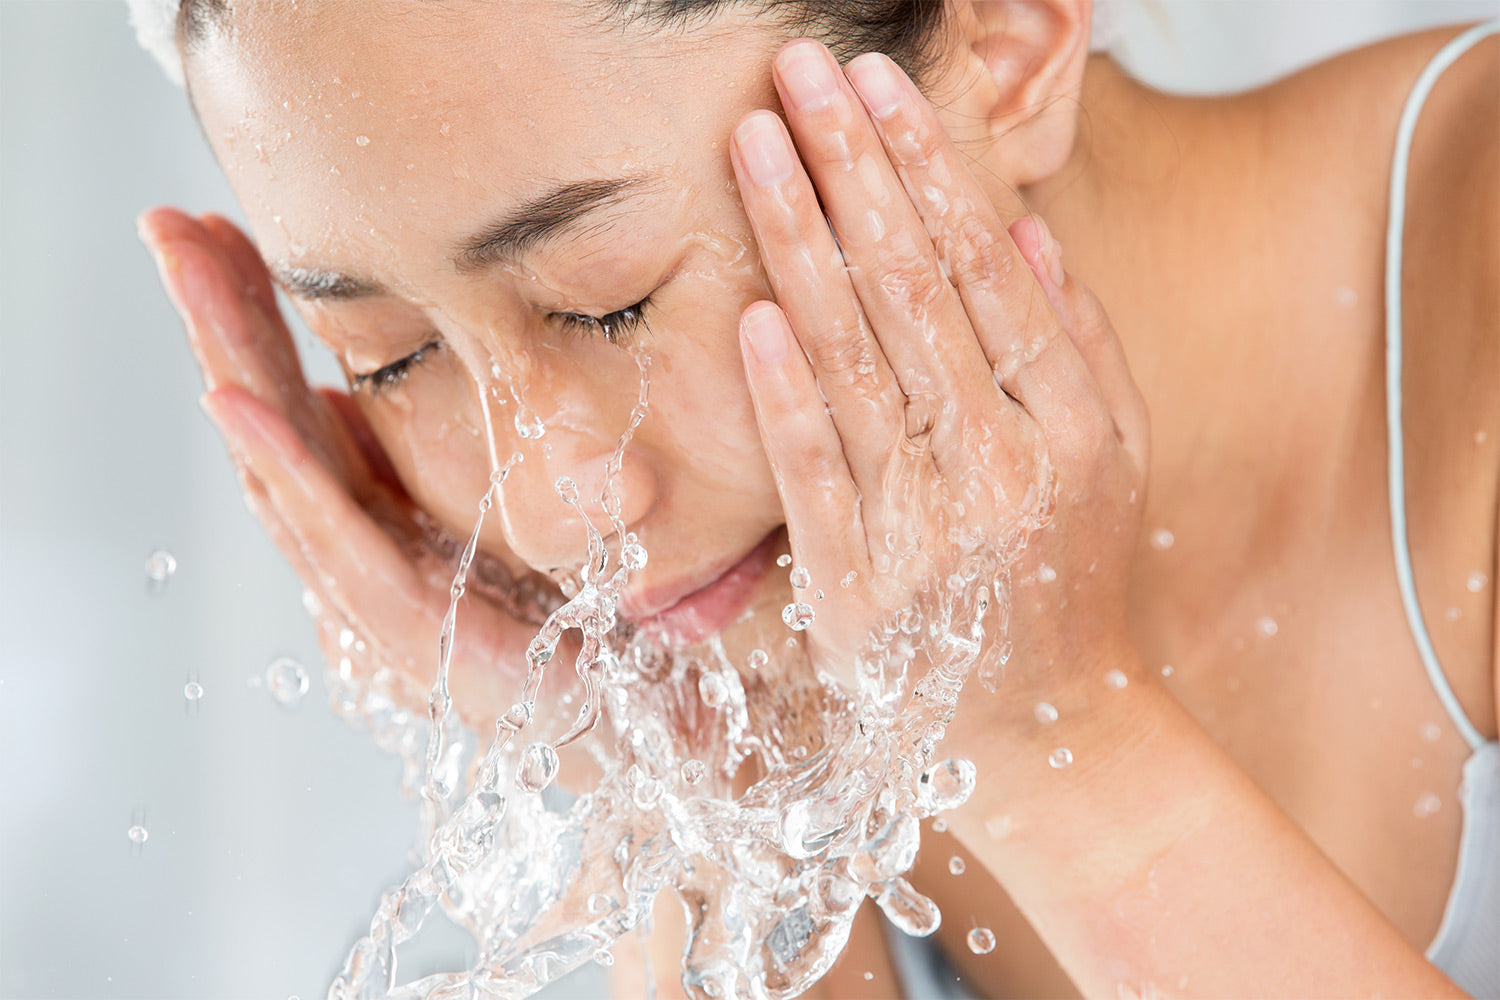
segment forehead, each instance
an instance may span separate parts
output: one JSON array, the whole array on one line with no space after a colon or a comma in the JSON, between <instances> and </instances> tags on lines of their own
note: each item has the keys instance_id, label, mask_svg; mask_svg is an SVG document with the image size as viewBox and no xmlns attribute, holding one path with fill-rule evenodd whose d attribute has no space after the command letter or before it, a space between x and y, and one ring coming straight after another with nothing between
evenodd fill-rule
<instances>
[{"instance_id":1,"label":"forehead","mask_svg":"<svg viewBox=\"0 0 1500 1000\"><path fill-rule=\"evenodd\" d=\"M723 160L724 139L738 114L770 93L765 70L775 39L725 19L684 34L619 23L602 13L603 5L556 0L407 0L361 0L347 3L246 3L189 58L188 69L195 105L267 256L294 256L301 245L338 252L333 244L359 236L448 238L513 203L560 184L623 174L667 179L699 160Z\"/></svg>"}]
</instances>

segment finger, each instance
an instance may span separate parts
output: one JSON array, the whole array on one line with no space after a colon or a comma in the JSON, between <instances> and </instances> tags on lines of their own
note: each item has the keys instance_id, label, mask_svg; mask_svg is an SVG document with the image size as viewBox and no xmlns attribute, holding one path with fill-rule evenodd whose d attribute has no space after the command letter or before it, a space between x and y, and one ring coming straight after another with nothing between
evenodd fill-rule
<instances>
[{"instance_id":1,"label":"finger","mask_svg":"<svg viewBox=\"0 0 1500 1000\"><path fill-rule=\"evenodd\" d=\"M987 193L972 175L928 102L892 61L876 53L857 58L850 65L848 75L877 126L883 145L899 172L908 196L920 213L974 326L983 350L1006 393L1019 401L1052 438L1081 406L1101 406L1088 395L1087 368L1053 316L1026 261L1009 236Z\"/></svg>"},{"instance_id":2,"label":"finger","mask_svg":"<svg viewBox=\"0 0 1500 1000\"><path fill-rule=\"evenodd\" d=\"M348 393L329 387L320 387L315 390L333 418L340 421L348 438L356 447L368 476L360 477L354 482L366 480L405 501L410 499L405 486L401 481L384 448L359 406Z\"/></svg>"},{"instance_id":3,"label":"finger","mask_svg":"<svg viewBox=\"0 0 1500 1000\"><path fill-rule=\"evenodd\" d=\"M836 233L858 298L906 396L931 393L961 406L981 401L994 405L994 385L960 299L944 275L925 225L895 172L860 100L829 52L819 43L803 40L787 44L775 59L775 78L800 155Z\"/></svg>"},{"instance_id":4,"label":"finger","mask_svg":"<svg viewBox=\"0 0 1500 1000\"><path fill-rule=\"evenodd\" d=\"M1025 217L1014 223L1009 231L1059 320L1059 324L1082 359L1115 426L1121 443L1140 468L1144 468L1149 447L1149 421L1144 401L1132 377L1123 346L1103 308L1090 289L1063 269L1061 249L1040 217Z\"/></svg>"},{"instance_id":5,"label":"finger","mask_svg":"<svg viewBox=\"0 0 1500 1000\"><path fill-rule=\"evenodd\" d=\"M780 308L766 301L749 306L741 317L741 348L763 443L772 466L782 500L791 546L800 564L813 576L825 580L839 579L852 568L864 575L868 560L868 547L860 515L860 495L851 477L839 435L820 396L812 366L794 346L793 334Z\"/></svg>"},{"instance_id":6,"label":"finger","mask_svg":"<svg viewBox=\"0 0 1500 1000\"><path fill-rule=\"evenodd\" d=\"M882 350L864 320L860 305L844 268L843 259L809 182L802 172L781 119L768 112L757 112L744 118L734 133L731 155L742 199L753 227L760 253L778 300L808 358L844 442L844 453L855 484L868 491L879 481L891 443L901 434L904 398Z\"/></svg>"},{"instance_id":7,"label":"finger","mask_svg":"<svg viewBox=\"0 0 1500 1000\"><path fill-rule=\"evenodd\" d=\"M270 275L258 250L245 234L230 220L215 214L204 214L199 220L204 230L224 254L239 277L243 293L268 317L278 317L280 312Z\"/></svg>"}]
</instances>

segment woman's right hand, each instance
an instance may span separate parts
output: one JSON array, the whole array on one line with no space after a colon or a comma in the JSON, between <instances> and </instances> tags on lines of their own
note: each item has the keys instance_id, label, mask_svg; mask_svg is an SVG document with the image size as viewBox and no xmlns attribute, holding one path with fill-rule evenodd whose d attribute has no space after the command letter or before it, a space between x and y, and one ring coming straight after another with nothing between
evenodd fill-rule
<instances>
[{"instance_id":1,"label":"woman's right hand","mask_svg":"<svg viewBox=\"0 0 1500 1000\"><path fill-rule=\"evenodd\" d=\"M161 207L141 216L141 235L156 258L169 295L182 316L207 388L201 404L225 437L249 505L306 586L327 662L352 680L377 679L408 708L423 713L439 662L438 642L463 541L441 530L411 499L353 399L346 392L308 385L288 328L278 309L270 276L254 245L230 222L212 214L199 219ZM534 574L516 574L492 554L478 553L469 573L468 595L459 608L449 682L459 716L482 732L517 699L525 667L524 651L542 617L558 599L553 583Z\"/></svg>"}]
</instances>

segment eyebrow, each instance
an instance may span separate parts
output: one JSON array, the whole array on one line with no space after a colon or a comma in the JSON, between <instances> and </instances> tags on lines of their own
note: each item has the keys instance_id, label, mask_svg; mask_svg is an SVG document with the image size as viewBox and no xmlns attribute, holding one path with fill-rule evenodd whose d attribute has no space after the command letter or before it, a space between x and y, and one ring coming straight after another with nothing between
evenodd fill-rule
<instances>
[{"instance_id":1,"label":"eyebrow","mask_svg":"<svg viewBox=\"0 0 1500 1000\"><path fill-rule=\"evenodd\" d=\"M562 185L524 203L460 243L452 260L461 273L470 273L503 261L512 261L557 238L578 225L586 216L618 201L623 195L645 183L641 177L584 180ZM328 269L293 266L285 262L271 262L271 273L290 295L309 300L352 300L386 293L386 289L376 282Z\"/></svg>"}]
</instances>

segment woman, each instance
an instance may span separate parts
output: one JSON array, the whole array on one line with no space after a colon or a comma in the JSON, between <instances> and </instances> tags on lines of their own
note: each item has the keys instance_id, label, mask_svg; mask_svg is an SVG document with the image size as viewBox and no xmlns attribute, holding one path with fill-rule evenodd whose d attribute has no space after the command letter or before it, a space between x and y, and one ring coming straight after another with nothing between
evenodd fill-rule
<instances>
[{"instance_id":1,"label":"woman","mask_svg":"<svg viewBox=\"0 0 1500 1000\"><path fill-rule=\"evenodd\" d=\"M734 658L784 632L780 612L795 595L774 562L790 553L825 597L804 637L813 668L845 670L872 627L944 571L955 523L989 545L1024 536L1048 507L1012 569L1011 658L997 696L965 696L943 746L982 769L975 796L928 845L912 879L944 909L938 944L974 993L991 994L1442 995L1500 990L1486 919L1496 912L1496 508L1500 494L1499 61L1491 38L1442 73L1409 146L1403 289L1405 506L1416 587L1441 672L1423 666L1391 562L1381 302L1390 162L1404 102L1452 30L1389 41L1244 97L1191 101L1152 94L1088 49L1089 5L1063 1L774 5L552 0L526 5L184 5L177 38L193 104L249 218L254 245L221 220L158 210L142 224L206 372L205 407L228 438L251 500L324 608L330 637L350 624L379 656L426 682L425 656L448 604L447 577L423 548L438 532L464 537L493 470L490 438L526 457L509 470L479 549L537 588L585 561L585 533L557 530L557 480L571 477L593 522L619 546L628 530L651 555L622 601L622 616L674 643L720 635ZM487 664L518 660L532 629L497 606L459 630L453 698L472 719L495 718L514 697L514 679ZM350 395L309 392L272 298L272 275L351 374ZM843 963L819 985L830 997L900 992L880 931L862 918ZM620 458L617 511L603 502L606 467L639 395L639 353L650 353L650 410ZM962 946L971 927L992 928L1001 946L979 955ZM1469 823L1453 799L1468 761Z\"/></svg>"}]
</instances>

